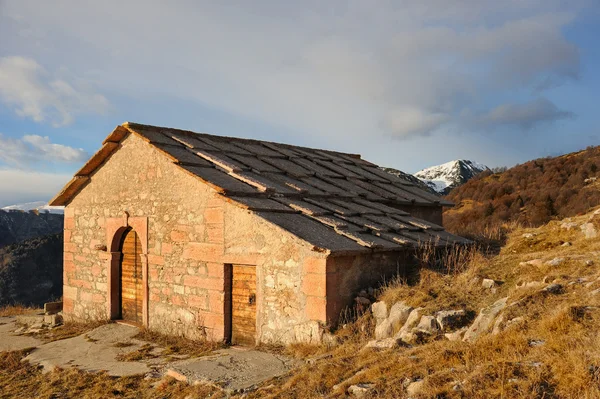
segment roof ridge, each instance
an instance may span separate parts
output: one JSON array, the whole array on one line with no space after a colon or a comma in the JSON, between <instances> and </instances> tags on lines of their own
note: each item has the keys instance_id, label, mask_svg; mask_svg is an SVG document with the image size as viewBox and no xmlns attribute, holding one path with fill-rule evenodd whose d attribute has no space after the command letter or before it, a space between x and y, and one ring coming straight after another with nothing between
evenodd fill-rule
<instances>
[{"instance_id":1,"label":"roof ridge","mask_svg":"<svg viewBox=\"0 0 600 399\"><path fill-rule=\"evenodd\" d=\"M329 153L345 155L357 159L363 160L361 154L351 153L325 149L309 147L292 144L282 143L264 140L231 136L224 136L203 132L197 132L185 129L143 124L135 122L126 121L120 125L126 128L135 130L136 127L141 128L146 128L168 130L174 131L182 133L203 136L208 136L208 138L225 139L230 139L263 144L269 144L278 146L282 146L290 148L296 148L314 151L324 151Z\"/></svg>"}]
</instances>

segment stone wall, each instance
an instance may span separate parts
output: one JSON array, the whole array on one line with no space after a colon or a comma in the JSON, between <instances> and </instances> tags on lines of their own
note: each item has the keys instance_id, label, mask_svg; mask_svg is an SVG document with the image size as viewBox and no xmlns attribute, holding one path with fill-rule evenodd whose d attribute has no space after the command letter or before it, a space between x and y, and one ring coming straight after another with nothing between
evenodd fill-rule
<instances>
[{"instance_id":1,"label":"stone wall","mask_svg":"<svg viewBox=\"0 0 600 399\"><path fill-rule=\"evenodd\" d=\"M64 307L65 317L72 320L98 320L110 318L110 293L109 280L111 259L117 259L116 254L111 254L112 232L128 224L127 220L147 218L147 232L139 231L140 238L147 241L147 252L143 257L147 262L148 327L161 332L197 338L204 336L217 340L224 337L224 264L257 265L257 336L259 341L270 342L314 341L319 337L319 324L326 321L324 285L326 254L314 251L312 246L274 225L226 200L207 185L173 164L162 154L138 137L131 134L122 141L122 145L92 177L90 182L65 208ZM320 269L314 269L313 264L321 264ZM314 284L315 279L322 279L321 284ZM109 251L99 250L104 245Z\"/></svg>"},{"instance_id":2,"label":"stone wall","mask_svg":"<svg viewBox=\"0 0 600 399\"><path fill-rule=\"evenodd\" d=\"M377 288L382 282L389 281L395 277L408 275L414 268L416 264L411 250L396 252L376 252L359 255L331 256L326 261L327 284L326 288L327 300L326 318L329 325L334 326L338 323L340 314L349 306L353 305L353 299L360 290L370 287Z\"/></svg>"}]
</instances>

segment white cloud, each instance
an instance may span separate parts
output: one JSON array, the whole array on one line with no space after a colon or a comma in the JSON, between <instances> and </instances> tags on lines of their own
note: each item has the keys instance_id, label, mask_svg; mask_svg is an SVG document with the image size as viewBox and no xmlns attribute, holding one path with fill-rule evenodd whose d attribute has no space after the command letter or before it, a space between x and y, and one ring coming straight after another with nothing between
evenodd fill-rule
<instances>
[{"instance_id":1,"label":"white cloud","mask_svg":"<svg viewBox=\"0 0 600 399\"><path fill-rule=\"evenodd\" d=\"M215 2L169 3L154 1L107 1L77 6L71 2L31 3L24 1L6 3L5 12L15 29L0 32L15 40L6 43L13 52L23 49L44 56L55 65L68 65L81 75L90 76L106 90L139 99L168 97L198 103L240 116L259 120L331 142L361 140L371 143L374 136L417 137L454 128L469 129L474 125L468 115L491 113L502 102L532 101L540 95L540 91L578 78L580 71L579 49L562 33L577 17L583 1L575 0L566 5L560 0L529 0L509 1L475 0L381 1L376 8L371 2L358 1L254 2L233 6ZM521 118L516 107L508 107L503 113L517 112L512 118ZM489 126L496 122L502 125L507 117L489 119ZM27 40L12 31L28 31ZM38 46L51 49L42 53Z\"/></svg>"},{"instance_id":2,"label":"white cloud","mask_svg":"<svg viewBox=\"0 0 600 399\"><path fill-rule=\"evenodd\" d=\"M109 107L108 100L103 96L92 91L81 82L77 83L70 83L63 79L51 75L33 59L19 56L7 56L0 59L0 101L13 108L19 116L30 118L37 122L49 122L55 127L67 125L73 122L75 115L89 113L104 113Z\"/></svg>"},{"instance_id":3,"label":"white cloud","mask_svg":"<svg viewBox=\"0 0 600 399\"><path fill-rule=\"evenodd\" d=\"M505 104L498 106L479 118L476 123L482 127L511 126L517 126L526 129L530 129L539 124L546 123L550 123L558 120L571 118L575 116L570 112L560 110L555 104L548 100L543 98L539 98L535 100L526 103L516 104Z\"/></svg>"},{"instance_id":4,"label":"white cloud","mask_svg":"<svg viewBox=\"0 0 600 399\"><path fill-rule=\"evenodd\" d=\"M0 161L13 166L24 168L43 161L69 163L76 163L85 161L88 157L87 152L80 148L75 148L64 145L52 143L49 137L44 137L37 135L26 135L19 139L5 137L0 133Z\"/></svg>"},{"instance_id":5,"label":"white cloud","mask_svg":"<svg viewBox=\"0 0 600 399\"><path fill-rule=\"evenodd\" d=\"M0 169L0 207L20 203L36 201L47 201L57 194L60 190L70 179L71 175L44 173L35 172L11 169Z\"/></svg>"}]
</instances>

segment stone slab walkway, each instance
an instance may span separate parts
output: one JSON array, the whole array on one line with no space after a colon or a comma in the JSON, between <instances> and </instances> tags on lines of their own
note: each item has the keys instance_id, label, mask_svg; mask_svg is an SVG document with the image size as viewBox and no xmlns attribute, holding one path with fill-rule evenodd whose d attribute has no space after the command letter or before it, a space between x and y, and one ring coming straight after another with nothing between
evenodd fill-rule
<instances>
[{"instance_id":1,"label":"stone slab walkway","mask_svg":"<svg viewBox=\"0 0 600 399\"><path fill-rule=\"evenodd\" d=\"M62 368L75 367L87 371L105 371L112 376L124 376L149 373L151 369L148 363L143 361L127 362L115 360L118 355L127 353L138 349L143 345L143 341L137 341L130 339L140 331L136 327L118 324L109 324L99 327L85 334L76 337L52 342L40 345L24 359L33 363L42 365L47 372L58 366ZM131 346L123 347L116 347L115 343L132 342Z\"/></svg>"},{"instance_id":2,"label":"stone slab walkway","mask_svg":"<svg viewBox=\"0 0 600 399\"><path fill-rule=\"evenodd\" d=\"M284 374L292 368L295 362L290 359L273 354L244 348L230 348L215 352L215 355L175 362L168 365L167 374L179 379L188 381L189 383L202 382L216 383L226 389L233 390L240 390L250 387L267 380Z\"/></svg>"},{"instance_id":3,"label":"stone slab walkway","mask_svg":"<svg viewBox=\"0 0 600 399\"><path fill-rule=\"evenodd\" d=\"M41 340L32 337L14 334L14 331L18 328L14 317L0 317L0 352L7 351L15 351L33 347L37 347L42 344Z\"/></svg>"},{"instance_id":4,"label":"stone slab walkway","mask_svg":"<svg viewBox=\"0 0 600 399\"><path fill-rule=\"evenodd\" d=\"M161 348L157 347L152 351L158 358L135 361L120 361L116 359L121 355L136 351L147 342L132 338L140 331L135 327L116 323L104 325L79 336L47 343L35 338L13 333L19 328L14 317L0 317L0 352L36 347L24 360L43 366L45 372L57 367L64 368L72 367L91 372L105 371L112 376L148 375L159 378L165 374L189 383L200 382L218 385L228 390L242 390L286 373L294 366L295 361L284 357L251 349L234 347L217 351L213 354L204 357L173 361L172 358L160 357ZM128 346L118 345L128 342Z\"/></svg>"}]
</instances>

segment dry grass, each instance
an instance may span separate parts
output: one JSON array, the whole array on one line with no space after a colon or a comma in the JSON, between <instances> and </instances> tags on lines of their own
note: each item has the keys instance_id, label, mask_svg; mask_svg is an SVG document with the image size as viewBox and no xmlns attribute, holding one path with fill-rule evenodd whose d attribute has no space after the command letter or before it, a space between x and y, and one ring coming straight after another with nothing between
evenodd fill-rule
<instances>
[{"instance_id":1,"label":"dry grass","mask_svg":"<svg viewBox=\"0 0 600 399\"><path fill-rule=\"evenodd\" d=\"M130 361L128 362L138 361L155 358L159 357L154 352L155 347L150 344L144 344L137 350L118 355L115 360L122 361Z\"/></svg>"},{"instance_id":2,"label":"dry grass","mask_svg":"<svg viewBox=\"0 0 600 399\"><path fill-rule=\"evenodd\" d=\"M586 266L585 261L600 257L600 240L585 240L579 231L560 229L560 222L552 222L538 229L515 228L509 235L507 244L497 256L487 256L479 251L446 254L440 257L426 251L419 256L423 267L415 281L399 280L389 282L379 296L390 304L400 299L411 305L423 307L425 312L431 314L439 310L462 308L475 312L502 297L509 297L509 306L504 312L505 321L522 315L524 323L512 325L499 334L485 336L474 343L453 342L437 337L422 345L379 352L360 349L372 338L373 320L368 314L356 318L336 332L342 343L334 349L293 347L286 350L304 355L326 353L322 360L305 365L294 371L291 376L249 396L255 398L267 395L279 398L345 397L348 385L372 382L375 386L370 398L406 398L405 381L424 379L424 387L420 398L600 398L600 335L596 334L600 326L600 295L592 296L589 292L600 287L600 272L597 266ZM564 288L564 293L556 296L540 290L546 283L537 288L516 288L519 282L543 281L558 281ZM481 277L504 281L495 291L482 288ZM565 259L558 267L544 263L557 257ZM542 259L542 264L538 266L520 264L533 259ZM341 383L340 389L334 392L333 387ZM569 241L572 246L562 246Z\"/></svg>"},{"instance_id":3,"label":"dry grass","mask_svg":"<svg viewBox=\"0 0 600 399\"><path fill-rule=\"evenodd\" d=\"M155 387L151 386L159 381L155 379L145 379L141 376L121 377L111 377L104 373L96 373L84 372L73 369L59 369L43 375L39 367L21 361L31 350L0 353L0 398L40 398L44 399L65 398L90 399L103 398L143 398L154 399L165 398L182 399L187 397L200 398L226 398L225 394L214 387L204 385L192 386L170 379L166 379Z\"/></svg>"},{"instance_id":4,"label":"dry grass","mask_svg":"<svg viewBox=\"0 0 600 399\"><path fill-rule=\"evenodd\" d=\"M165 349L160 355L187 355L193 357L197 357L207 355L213 351L224 347L224 345L219 343L203 340L193 340L182 337L164 335L147 329L143 329L133 338L154 344Z\"/></svg>"},{"instance_id":5,"label":"dry grass","mask_svg":"<svg viewBox=\"0 0 600 399\"><path fill-rule=\"evenodd\" d=\"M35 308L21 305L7 305L0 308L0 317L7 317L20 315L37 311L41 312L43 310Z\"/></svg>"}]
</instances>

